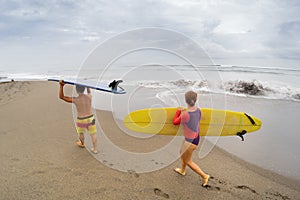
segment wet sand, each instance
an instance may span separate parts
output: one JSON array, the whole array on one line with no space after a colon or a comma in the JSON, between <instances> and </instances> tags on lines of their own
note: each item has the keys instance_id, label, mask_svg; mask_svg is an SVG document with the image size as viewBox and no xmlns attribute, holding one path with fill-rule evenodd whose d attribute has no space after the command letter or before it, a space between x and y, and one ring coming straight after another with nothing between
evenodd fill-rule
<instances>
[{"instance_id":1,"label":"wet sand","mask_svg":"<svg viewBox=\"0 0 300 200\"><path fill-rule=\"evenodd\" d=\"M249 164L217 148L213 149L208 156L200 160L197 153L194 154L194 160L201 168L212 176L207 188L201 187L200 178L188 168L185 178L173 172L173 168L179 166L179 160L157 171L146 173L137 173L133 170L122 172L111 168L109 163L102 163L96 159L86 150L76 146L77 135L74 126L71 105L58 99L58 84L50 82L13 82L0 84L0 158L1 162L0 179L1 184L0 191L0 199L117 199L245 199L299 199L300 193L300 183ZM112 113L105 111L96 111L101 113L104 129L112 133L111 137L115 138L122 134L122 130L118 129L114 124ZM144 145L136 146L123 136L119 144L131 150L140 149ZM151 147L159 146L158 139L154 138L146 151L151 151Z\"/></svg>"}]
</instances>

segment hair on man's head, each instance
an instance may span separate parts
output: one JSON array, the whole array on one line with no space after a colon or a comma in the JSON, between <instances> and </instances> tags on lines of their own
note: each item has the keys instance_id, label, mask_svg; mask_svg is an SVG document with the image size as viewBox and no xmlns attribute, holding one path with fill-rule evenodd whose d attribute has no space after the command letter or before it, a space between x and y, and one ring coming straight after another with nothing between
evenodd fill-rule
<instances>
[{"instance_id":1,"label":"hair on man's head","mask_svg":"<svg viewBox=\"0 0 300 200\"><path fill-rule=\"evenodd\" d=\"M77 93L84 93L86 87L84 86L76 85L76 89Z\"/></svg>"}]
</instances>

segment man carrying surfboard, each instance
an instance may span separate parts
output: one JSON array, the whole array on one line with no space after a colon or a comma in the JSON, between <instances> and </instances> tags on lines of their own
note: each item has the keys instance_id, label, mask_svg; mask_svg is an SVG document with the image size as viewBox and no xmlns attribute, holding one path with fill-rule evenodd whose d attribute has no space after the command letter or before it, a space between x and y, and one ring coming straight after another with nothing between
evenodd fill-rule
<instances>
[{"instance_id":1,"label":"man carrying surfboard","mask_svg":"<svg viewBox=\"0 0 300 200\"><path fill-rule=\"evenodd\" d=\"M87 130L91 137L93 145L91 152L96 154L97 152L97 136L96 132L97 132L94 115L93 115L92 111L91 100L92 98L90 88L87 88L87 94L84 94L85 88L87 87L76 85L76 90L79 96L75 97L69 97L64 95L63 86L64 88L65 83L61 80L59 81L60 87L59 94L59 98L69 103L74 103L76 107L77 111L77 115L76 128L77 132L79 135L79 139L76 143L78 146L84 148L85 146L84 139L84 134L86 130Z\"/></svg>"},{"instance_id":2,"label":"man carrying surfboard","mask_svg":"<svg viewBox=\"0 0 300 200\"><path fill-rule=\"evenodd\" d=\"M181 168L175 168L174 170L181 175L185 176L186 174L185 169L187 164L190 168L202 177L202 186L206 186L210 177L209 175L203 172L197 164L192 161L192 154L199 144L200 138L199 132L200 132L199 122L201 118L201 111L195 104L197 100L197 93L193 91L189 91L185 93L185 99L187 106L187 110L183 110L179 107L173 119L173 124L178 126L181 122L184 127L184 135L185 139L182 144L180 152L181 156Z\"/></svg>"}]
</instances>

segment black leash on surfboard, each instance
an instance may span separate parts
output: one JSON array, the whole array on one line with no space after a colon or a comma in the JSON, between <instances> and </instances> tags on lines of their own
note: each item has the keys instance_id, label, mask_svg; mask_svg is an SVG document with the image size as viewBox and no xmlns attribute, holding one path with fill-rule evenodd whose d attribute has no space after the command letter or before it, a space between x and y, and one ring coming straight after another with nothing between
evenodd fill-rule
<instances>
[{"instance_id":1,"label":"black leash on surfboard","mask_svg":"<svg viewBox=\"0 0 300 200\"><path fill-rule=\"evenodd\" d=\"M242 141L244 141L244 135L248 132L245 130L240 131L242 132L237 132L237 136L241 137Z\"/></svg>"}]
</instances>

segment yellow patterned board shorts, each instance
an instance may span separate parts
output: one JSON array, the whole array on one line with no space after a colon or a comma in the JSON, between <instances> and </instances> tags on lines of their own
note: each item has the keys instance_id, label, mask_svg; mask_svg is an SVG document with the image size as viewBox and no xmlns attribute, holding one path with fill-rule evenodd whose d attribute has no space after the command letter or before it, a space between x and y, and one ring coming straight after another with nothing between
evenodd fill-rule
<instances>
[{"instance_id":1,"label":"yellow patterned board shorts","mask_svg":"<svg viewBox=\"0 0 300 200\"><path fill-rule=\"evenodd\" d=\"M76 129L78 134L85 133L86 129L87 130L89 134L95 134L97 131L96 126L95 119L93 115L85 117L82 118L80 117L77 118L76 125Z\"/></svg>"}]
</instances>

